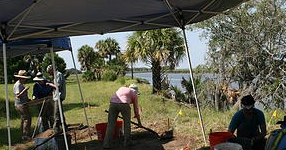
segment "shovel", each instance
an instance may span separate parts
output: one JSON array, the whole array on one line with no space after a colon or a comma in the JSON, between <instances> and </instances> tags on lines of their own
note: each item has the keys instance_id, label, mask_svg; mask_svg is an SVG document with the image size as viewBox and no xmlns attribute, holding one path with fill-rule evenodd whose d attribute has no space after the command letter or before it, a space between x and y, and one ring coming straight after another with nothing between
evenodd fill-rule
<instances>
[{"instance_id":1,"label":"shovel","mask_svg":"<svg viewBox=\"0 0 286 150\"><path fill-rule=\"evenodd\" d=\"M151 129L143 126L140 126L139 124L132 121L131 122L132 124L137 126L138 127L146 130L150 132L156 136L156 138L161 139L161 138L158 134L158 133ZM118 117L122 119L124 118L120 116L119 116ZM108 113L108 110L105 110L106 113Z\"/></svg>"}]
</instances>

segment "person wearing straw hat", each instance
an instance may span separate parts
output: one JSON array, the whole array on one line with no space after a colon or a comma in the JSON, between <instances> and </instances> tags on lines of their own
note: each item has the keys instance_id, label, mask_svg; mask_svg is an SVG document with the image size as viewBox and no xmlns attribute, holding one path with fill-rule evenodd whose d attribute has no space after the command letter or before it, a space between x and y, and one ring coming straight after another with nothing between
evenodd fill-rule
<instances>
[{"instance_id":1,"label":"person wearing straw hat","mask_svg":"<svg viewBox=\"0 0 286 150\"><path fill-rule=\"evenodd\" d=\"M31 78L28 75L27 77L27 72L24 70L19 70L18 74L14 75L15 76L17 80L13 87L13 91L15 99L15 109L17 110L21 117L21 124L22 140L26 141L31 139L29 135L30 134L31 122L31 117L28 106L22 105L25 103L29 101L30 101L28 97L28 91L30 87L29 86L25 87L24 84L27 80Z\"/></svg>"},{"instance_id":2,"label":"person wearing straw hat","mask_svg":"<svg viewBox=\"0 0 286 150\"><path fill-rule=\"evenodd\" d=\"M57 71L54 70L53 66L51 65L49 65L46 70L47 72L48 73L54 77L54 71L55 71L56 77L56 86L58 87L60 100L62 112L63 117L63 121L65 128L66 129L68 130L63 111L62 102L65 100L66 96L66 87L65 78L61 72ZM55 102L54 105L55 109L53 110L55 111L54 114L55 120L53 127L55 133L57 133L61 131L62 126L60 116L59 106L58 102Z\"/></svg>"},{"instance_id":3,"label":"person wearing straw hat","mask_svg":"<svg viewBox=\"0 0 286 150\"><path fill-rule=\"evenodd\" d=\"M139 113L138 104L138 99L137 95L139 94L138 87L134 84L132 84L128 87L120 87L112 97L110 101L108 117L108 123L103 146L104 149L110 149L112 146L112 142L113 134L119 113L122 115L124 124L124 147L127 147L132 145L133 143L130 138L131 134L131 111L130 104L133 104L134 111L135 117L133 117L137 119L139 126L142 126Z\"/></svg>"},{"instance_id":4,"label":"person wearing straw hat","mask_svg":"<svg viewBox=\"0 0 286 150\"><path fill-rule=\"evenodd\" d=\"M228 130L229 132L234 133L236 129L237 131L237 141L251 141L246 143L250 143L251 147L251 149L256 150L263 150L265 145L266 139L265 140L266 132L266 123L264 113L260 110L256 108L254 108L255 101L252 95L247 95L241 98L241 105L242 109L235 113L229 125ZM243 147L244 142L240 143Z\"/></svg>"},{"instance_id":5,"label":"person wearing straw hat","mask_svg":"<svg viewBox=\"0 0 286 150\"><path fill-rule=\"evenodd\" d=\"M52 95L53 90L57 87L52 83L48 82L49 81L45 78L44 78L42 73L40 72L38 72L33 80L35 83L33 87L33 100L38 100L43 98L47 98ZM51 128L54 123L54 101L51 101L52 98L48 99L45 102L38 105L38 109L40 114L41 120L41 125L40 132L42 132L50 128Z\"/></svg>"}]
</instances>

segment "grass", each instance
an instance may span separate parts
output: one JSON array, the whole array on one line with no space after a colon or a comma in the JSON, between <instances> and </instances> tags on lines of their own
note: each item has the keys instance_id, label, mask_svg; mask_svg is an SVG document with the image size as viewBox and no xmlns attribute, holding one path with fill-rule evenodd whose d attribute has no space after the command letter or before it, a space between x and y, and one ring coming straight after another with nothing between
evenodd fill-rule
<instances>
[{"instance_id":1,"label":"grass","mask_svg":"<svg viewBox=\"0 0 286 150\"><path fill-rule=\"evenodd\" d=\"M151 94L152 89L149 85L143 84L137 84L141 93L139 96L139 104L142 110L141 115L142 124L147 127L154 129L156 132L160 132L168 130L168 128L173 128L176 135L190 137L194 137L190 140L196 139L196 144L191 146L195 148L205 147L200 124L198 117L197 109L183 106L171 100L164 100L161 96ZM80 82L84 100L88 106L85 110L87 114L88 120L90 126L95 126L96 123L107 122L107 114L104 110L108 109L110 98L121 85L122 81L116 82ZM67 123L71 124L76 123L80 123L87 124L84 115L84 111L78 85L75 76L71 76L67 81L67 97L63 104ZM226 131L230 120L235 111L219 112L215 111L212 109L205 109L201 111L203 118L206 137L208 140L208 135L211 129L213 132L220 131ZM13 84L9 84L9 89L10 113L12 145L14 145L21 142L20 122L18 114L14 108L14 101L12 93ZM0 132L2 136L0 136L0 149L8 149L7 145L7 125L5 105L5 95L4 92L0 96ZM270 126L268 126L268 132L279 127L278 125L274 125L275 121L282 120L284 114L282 110L278 110L278 118L272 118ZM32 129L34 128L37 118L38 113L36 107L31 108L32 118ZM273 112L265 112L266 119L268 124ZM135 83L137 81L126 78L125 84ZM34 83L30 83L25 85L32 87ZM32 88L28 91L31 98L32 91ZM177 114L181 109L182 115ZM0 85L2 90L4 89L4 85Z\"/></svg>"}]
</instances>

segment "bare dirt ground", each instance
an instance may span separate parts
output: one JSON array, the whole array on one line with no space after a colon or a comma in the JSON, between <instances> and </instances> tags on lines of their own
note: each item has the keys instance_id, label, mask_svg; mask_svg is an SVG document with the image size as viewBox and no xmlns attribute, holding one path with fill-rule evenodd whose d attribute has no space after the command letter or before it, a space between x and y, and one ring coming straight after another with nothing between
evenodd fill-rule
<instances>
[{"instance_id":1,"label":"bare dirt ground","mask_svg":"<svg viewBox=\"0 0 286 150\"><path fill-rule=\"evenodd\" d=\"M163 133L171 133L162 131L157 133L164 138L158 138L155 134L140 128L132 128L132 133L133 145L128 147L123 147L123 137L114 140L113 147L109 150L208 150L210 147L202 147L197 144L201 142L200 137L185 137L177 135L167 135ZM73 129L67 132L71 136L71 140L70 150L102 150L103 142L98 140L97 135L95 128L91 127L90 128L78 129ZM35 140L23 144L19 144L14 147L14 150L29 149L33 149L35 145ZM38 135L37 138L47 138L53 135L53 130L47 130L47 131ZM63 141L60 143L64 145Z\"/></svg>"},{"instance_id":2,"label":"bare dirt ground","mask_svg":"<svg viewBox=\"0 0 286 150\"><path fill-rule=\"evenodd\" d=\"M113 147L111 150L193 150L198 149L202 150L206 150L210 149L207 147L203 147L199 148L195 146L200 139L197 139L197 137L191 137L173 136L173 137L169 135L167 136L162 136L163 138L158 139L157 136L150 132L143 129L137 129L133 128L132 131L132 137L134 145L125 148L123 145L123 139L121 138L114 140ZM92 136L92 140L90 140L90 136L88 134L88 129L84 129L86 130L79 131L72 133L77 134L78 139L73 138L76 137L73 135L71 149L80 150L101 150L102 148L103 142L97 140L96 131L92 130L91 130L93 134ZM157 134L162 135L163 133L159 133ZM80 139L81 136L84 139Z\"/></svg>"}]
</instances>

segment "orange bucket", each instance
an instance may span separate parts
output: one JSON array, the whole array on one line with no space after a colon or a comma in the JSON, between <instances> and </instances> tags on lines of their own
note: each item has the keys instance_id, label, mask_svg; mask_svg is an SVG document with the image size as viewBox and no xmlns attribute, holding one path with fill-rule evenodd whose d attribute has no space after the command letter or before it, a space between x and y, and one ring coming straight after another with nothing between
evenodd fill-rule
<instances>
[{"instance_id":1,"label":"orange bucket","mask_svg":"<svg viewBox=\"0 0 286 150\"><path fill-rule=\"evenodd\" d=\"M232 137L232 133L230 132L213 132L209 134L210 148L212 150L214 150L214 146L221 143L225 142L230 138Z\"/></svg>"},{"instance_id":2,"label":"orange bucket","mask_svg":"<svg viewBox=\"0 0 286 150\"><path fill-rule=\"evenodd\" d=\"M107 123L98 123L100 124L96 124L96 128L98 139L99 141L103 141L104 140L107 126ZM124 121L120 120L117 120L117 121L114 132L113 137L115 139L117 139L118 138L120 133L122 130L122 122Z\"/></svg>"}]
</instances>

